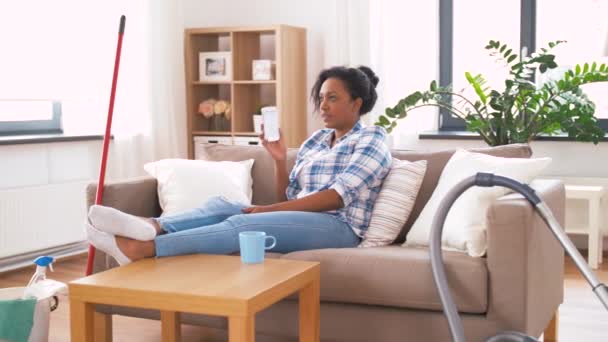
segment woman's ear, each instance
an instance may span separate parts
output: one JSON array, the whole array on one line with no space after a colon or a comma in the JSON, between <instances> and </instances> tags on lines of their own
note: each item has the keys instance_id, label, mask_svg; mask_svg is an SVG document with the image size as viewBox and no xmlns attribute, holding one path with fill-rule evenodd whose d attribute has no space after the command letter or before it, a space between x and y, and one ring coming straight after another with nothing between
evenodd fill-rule
<instances>
[{"instance_id":1,"label":"woman's ear","mask_svg":"<svg viewBox=\"0 0 608 342\"><path fill-rule=\"evenodd\" d=\"M362 98L358 97L353 102L353 108L354 112L359 113L362 106Z\"/></svg>"}]
</instances>

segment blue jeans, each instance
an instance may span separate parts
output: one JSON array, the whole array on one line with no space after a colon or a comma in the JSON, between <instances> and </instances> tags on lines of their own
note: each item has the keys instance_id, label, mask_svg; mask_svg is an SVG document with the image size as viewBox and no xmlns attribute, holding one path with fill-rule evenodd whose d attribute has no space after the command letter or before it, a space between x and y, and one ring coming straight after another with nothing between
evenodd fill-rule
<instances>
[{"instance_id":1,"label":"blue jeans","mask_svg":"<svg viewBox=\"0 0 608 342\"><path fill-rule=\"evenodd\" d=\"M270 252L287 253L294 251L314 249L354 247L359 244L360 239L353 231L348 224L340 220L336 216L326 213L291 211L287 211L247 214L243 214L241 210L245 205L228 201L221 197L213 197L201 207L169 217L161 217L156 219L160 226L167 234L160 235L155 238L156 256L170 256L199 253L216 254L230 254L239 251L239 233L243 231L262 231L276 238L277 244Z\"/></svg>"}]
</instances>

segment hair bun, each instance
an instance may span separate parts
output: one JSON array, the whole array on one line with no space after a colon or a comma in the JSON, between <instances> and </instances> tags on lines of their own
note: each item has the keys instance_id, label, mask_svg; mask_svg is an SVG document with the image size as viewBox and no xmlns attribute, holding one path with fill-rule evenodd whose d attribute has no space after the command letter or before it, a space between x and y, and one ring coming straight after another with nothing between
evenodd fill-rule
<instances>
[{"instance_id":1,"label":"hair bun","mask_svg":"<svg viewBox=\"0 0 608 342\"><path fill-rule=\"evenodd\" d=\"M379 82L379 78L378 77L374 72L373 70L366 66L359 66L358 69L363 72L367 76L374 86L375 88Z\"/></svg>"}]
</instances>

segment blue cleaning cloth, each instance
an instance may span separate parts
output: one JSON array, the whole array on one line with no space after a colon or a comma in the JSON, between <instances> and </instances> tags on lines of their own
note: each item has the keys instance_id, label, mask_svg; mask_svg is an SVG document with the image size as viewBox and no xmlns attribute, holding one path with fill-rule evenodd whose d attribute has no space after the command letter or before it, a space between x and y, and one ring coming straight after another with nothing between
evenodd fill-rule
<instances>
[{"instance_id":1,"label":"blue cleaning cloth","mask_svg":"<svg viewBox=\"0 0 608 342\"><path fill-rule=\"evenodd\" d=\"M0 340L7 340L13 342L27 342L32 328L34 312L37 301L34 297L30 299L0 300Z\"/></svg>"}]
</instances>

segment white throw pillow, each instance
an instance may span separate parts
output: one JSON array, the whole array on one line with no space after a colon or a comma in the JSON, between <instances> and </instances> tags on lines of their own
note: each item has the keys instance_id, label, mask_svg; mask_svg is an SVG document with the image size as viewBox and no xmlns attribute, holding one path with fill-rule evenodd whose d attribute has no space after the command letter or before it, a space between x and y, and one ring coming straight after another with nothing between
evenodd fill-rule
<instances>
[{"instance_id":1,"label":"white throw pillow","mask_svg":"<svg viewBox=\"0 0 608 342\"><path fill-rule=\"evenodd\" d=\"M144 169L148 174L157 179L158 185L158 193L160 205L163 211L162 216L174 214L201 206L210 198L216 196L223 196L229 200L250 204L252 196L252 184L251 169L254 163L254 159L237 162L225 161L214 161L179 159L166 159L145 164Z\"/></svg>"},{"instance_id":2,"label":"white throw pillow","mask_svg":"<svg viewBox=\"0 0 608 342\"><path fill-rule=\"evenodd\" d=\"M527 184L551 163L551 158L538 158L534 159L520 158L505 158L470 152L463 150L458 150L447 163L439 179L437 186L429 200L407 235L404 246L428 246L430 237L432 222L441 202L449 191L460 181L479 172L487 172L511 178ZM503 187L493 187L489 188L476 186L470 188L457 199L450 210L446 219L442 235L442 249L454 250L466 252L471 256L478 257L485 255L486 250L486 212L492 201L510 191Z\"/></svg>"},{"instance_id":3,"label":"white throw pillow","mask_svg":"<svg viewBox=\"0 0 608 342\"><path fill-rule=\"evenodd\" d=\"M423 160L414 162L399 160L393 157L391 168L387 176L383 182L381 190L375 202L369 226L359 247L372 247L389 245L396 239L408 218L412 210L426 171L427 161Z\"/></svg>"}]
</instances>

